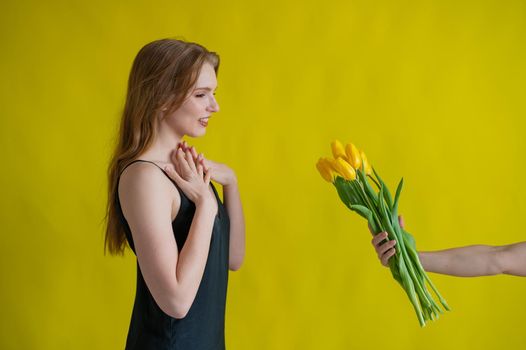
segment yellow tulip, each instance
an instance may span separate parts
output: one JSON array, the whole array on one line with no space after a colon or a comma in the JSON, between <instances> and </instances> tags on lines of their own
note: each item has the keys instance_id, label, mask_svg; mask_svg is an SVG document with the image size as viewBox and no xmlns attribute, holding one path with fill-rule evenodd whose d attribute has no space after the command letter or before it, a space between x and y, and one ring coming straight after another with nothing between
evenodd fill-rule
<instances>
[{"instance_id":1,"label":"yellow tulip","mask_svg":"<svg viewBox=\"0 0 526 350\"><path fill-rule=\"evenodd\" d=\"M354 169L359 169L362 163L362 162L359 151L355 145L351 143L349 143L348 145L347 143L345 150L346 150L347 158L349 162Z\"/></svg>"},{"instance_id":2,"label":"yellow tulip","mask_svg":"<svg viewBox=\"0 0 526 350\"><path fill-rule=\"evenodd\" d=\"M334 159L336 159L340 157L346 158L346 155L344 147L342 143L338 140L334 140L331 144L332 154L333 152Z\"/></svg>"},{"instance_id":3,"label":"yellow tulip","mask_svg":"<svg viewBox=\"0 0 526 350\"><path fill-rule=\"evenodd\" d=\"M360 151L360 156L362 160L364 168L366 175L370 175L372 173L372 169L370 164L369 163L365 154L363 151Z\"/></svg>"},{"instance_id":4,"label":"yellow tulip","mask_svg":"<svg viewBox=\"0 0 526 350\"><path fill-rule=\"evenodd\" d=\"M328 182L333 182L333 173L331 169L331 165L328 163L326 159L320 158L316 164L316 166L321 176Z\"/></svg>"},{"instance_id":5,"label":"yellow tulip","mask_svg":"<svg viewBox=\"0 0 526 350\"><path fill-rule=\"evenodd\" d=\"M334 167L335 167L337 171L344 179L349 180L355 180L356 178L356 173L352 166L343 158L341 157L339 158L338 158L332 163Z\"/></svg>"},{"instance_id":6,"label":"yellow tulip","mask_svg":"<svg viewBox=\"0 0 526 350\"><path fill-rule=\"evenodd\" d=\"M338 173L338 171L337 167L335 163L336 163L336 159L331 158L327 157L326 156L323 160L327 166L333 173ZM336 174L332 174L334 175Z\"/></svg>"}]
</instances>

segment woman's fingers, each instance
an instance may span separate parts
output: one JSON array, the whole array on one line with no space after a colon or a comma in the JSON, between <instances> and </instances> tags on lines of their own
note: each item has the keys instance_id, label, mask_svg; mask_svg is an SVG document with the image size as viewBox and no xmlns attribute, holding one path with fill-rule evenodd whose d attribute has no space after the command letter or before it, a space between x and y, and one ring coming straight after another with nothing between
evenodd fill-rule
<instances>
[{"instance_id":1,"label":"woman's fingers","mask_svg":"<svg viewBox=\"0 0 526 350\"><path fill-rule=\"evenodd\" d=\"M198 156L197 152L195 148L196 147L191 146L193 147L190 147L190 150L194 160L197 160Z\"/></svg>"},{"instance_id":2,"label":"woman's fingers","mask_svg":"<svg viewBox=\"0 0 526 350\"><path fill-rule=\"evenodd\" d=\"M206 173L205 176L204 181L207 186L210 184L211 174L212 172L210 168Z\"/></svg>"},{"instance_id":3,"label":"woman's fingers","mask_svg":"<svg viewBox=\"0 0 526 350\"><path fill-rule=\"evenodd\" d=\"M183 143L179 143L176 151L171 154L172 163L173 163L175 167L174 171L177 172L181 179L188 181L192 177L196 175L200 179L204 180L204 178L210 171L205 166L201 160L205 158L201 154L197 154L195 158L193 157L196 153L195 148L192 152L192 147L184 147L187 146ZM212 175L210 173L209 177Z\"/></svg>"},{"instance_id":4,"label":"woman's fingers","mask_svg":"<svg viewBox=\"0 0 526 350\"><path fill-rule=\"evenodd\" d=\"M186 151L187 146L186 145L186 141L182 141L181 143L180 141L180 146L184 152L185 151Z\"/></svg>"},{"instance_id":5,"label":"woman's fingers","mask_svg":"<svg viewBox=\"0 0 526 350\"><path fill-rule=\"evenodd\" d=\"M198 157L199 159L199 155L195 147L194 146L190 146L185 142L187 141L183 141L183 143L180 143L181 146L184 152L189 151L190 151L195 163L197 163L199 162Z\"/></svg>"},{"instance_id":6,"label":"woman's fingers","mask_svg":"<svg viewBox=\"0 0 526 350\"><path fill-rule=\"evenodd\" d=\"M204 175L203 168L202 164L198 163L197 166L197 172L199 176L199 178L201 178L202 179Z\"/></svg>"},{"instance_id":7,"label":"woman's fingers","mask_svg":"<svg viewBox=\"0 0 526 350\"><path fill-rule=\"evenodd\" d=\"M191 152L190 153L194 161L194 163L198 163L198 154L196 148L193 146L189 146L186 142L186 141L181 142L183 143L179 143L179 145L182 149L185 154L185 157L187 152Z\"/></svg>"},{"instance_id":8,"label":"woman's fingers","mask_svg":"<svg viewBox=\"0 0 526 350\"><path fill-rule=\"evenodd\" d=\"M211 168L206 164L204 154L202 153L200 153L198 159L198 161L202 164L205 171L207 171Z\"/></svg>"},{"instance_id":9,"label":"woman's fingers","mask_svg":"<svg viewBox=\"0 0 526 350\"><path fill-rule=\"evenodd\" d=\"M197 173L196 165L195 164L194 159L190 150L191 149L187 149L185 153L185 158L189 166L192 171L192 172Z\"/></svg>"},{"instance_id":10,"label":"woman's fingers","mask_svg":"<svg viewBox=\"0 0 526 350\"><path fill-rule=\"evenodd\" d=\"M198 153L194 147L187 144L186 141L183 141L178 144L177 150L172 157L173 162L176 166L176 170L182 177L186 178L194 174L198 175L200 179L210 182L211 174L210 172L211 168L206 165L205 161L204 154ZM206 180L207 174L209 179Z\"/></svg>"},{"instance_id":11,"label":"woman's fingers","mask_svg":"<svg viewBox=\"0 0 526 350\"><path fill-rule=\"evenodd\" d=\"M180 149L178 149L177 152L177 159L179 166L181 175L188 176L191 174L192 170L186 159L185 153Z\"/></svg>"},{"instance_id":12,"label":"woman's fingers","mask_svg":"<svg viewBox=\"0 0 526 350\"><path fill-rule=\"evenodd\" d=\"M170 155L170 159L175 168L175 172L176 170L180 175L181 173L181 171L179 163L177 156L177 152L178 152L180 148L178 147L176 150L172 151Z\"/></svg>"}]
</instances>

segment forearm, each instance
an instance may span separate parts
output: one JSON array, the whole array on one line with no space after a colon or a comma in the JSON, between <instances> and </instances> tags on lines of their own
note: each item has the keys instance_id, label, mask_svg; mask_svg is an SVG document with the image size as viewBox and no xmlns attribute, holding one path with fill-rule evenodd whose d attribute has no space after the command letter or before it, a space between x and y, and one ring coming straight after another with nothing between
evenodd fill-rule
<instances>
[{"instance_id":1,"label":"forearm","mask_svg":"<svg viewBox=\"0 0 526 350\"><path fill-rule=\"evenodd\" d=\"M245 254L245 223L242 205L238 187L237 180L223 187L224 199L225 204L230 220L230 233L229 256L229 266L230 270L238 270L241 266L243 262Z\"/></svg>"},{"instance_id":2,"label":"forearm","mask_svg":"<svg viewBox=\"0 0 526 350\"><path fill-rule=\"evenodd\" d=\"M423 267L426 271L455 276L466 277L483 276L494 275L503 273L503 268L499 262L499 247L483 245L472 245L470 246L427 252L419 252L419 257Z\"/></svg>"},{"instance_id":3,"label":"forearm","mask_svg":"<svg viewBox=\"0 0 526 350\"><path fill-rule=\"evenodd\" d=\"M178 292L176 298L185 307L189 308L193 302L202 278L208 257L212 232L215 218L214 213L214 207L211 205L198 205L195 212L186 241L179 254L176 271L176 276L178 287Z\"/></svg>"}]
</instances>

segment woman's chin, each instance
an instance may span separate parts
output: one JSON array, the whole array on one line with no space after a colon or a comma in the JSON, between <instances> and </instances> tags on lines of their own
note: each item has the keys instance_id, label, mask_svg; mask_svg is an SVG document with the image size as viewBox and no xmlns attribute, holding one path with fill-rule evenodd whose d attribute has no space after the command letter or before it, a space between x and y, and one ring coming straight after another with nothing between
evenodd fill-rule
<instances>
[{"instance_id":1,"label":"woman's chin","mask_svg":"<svg viewBox=\"0 0 526 350\"><path fill-rule=\"evenodd\" d=\"M190 137L195 138L203 136L206 134L206 129L204 128L199 129L201 130L191 130L193 131L186 134L186 135Z\"/></svg>"}]
</instances>

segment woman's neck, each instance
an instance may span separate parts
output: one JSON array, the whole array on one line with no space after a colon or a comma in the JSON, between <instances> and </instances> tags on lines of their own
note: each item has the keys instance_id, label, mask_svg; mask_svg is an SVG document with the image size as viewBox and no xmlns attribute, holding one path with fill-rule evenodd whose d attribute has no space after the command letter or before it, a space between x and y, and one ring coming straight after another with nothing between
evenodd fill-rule
<instances>
[{"instance_id":1,"label":"woman's neck","mask_svg":"<svg viewBox=\"0 0 526 350\"><path fill-rule=\"evenodd\" d=\"M137 158L165 164L171 163L171 157L172 152L176 150L178 145L182 138L172 134L163 133L159 133L152 143L149 148L142 152Z\"/></svg>"}]
</instances>

